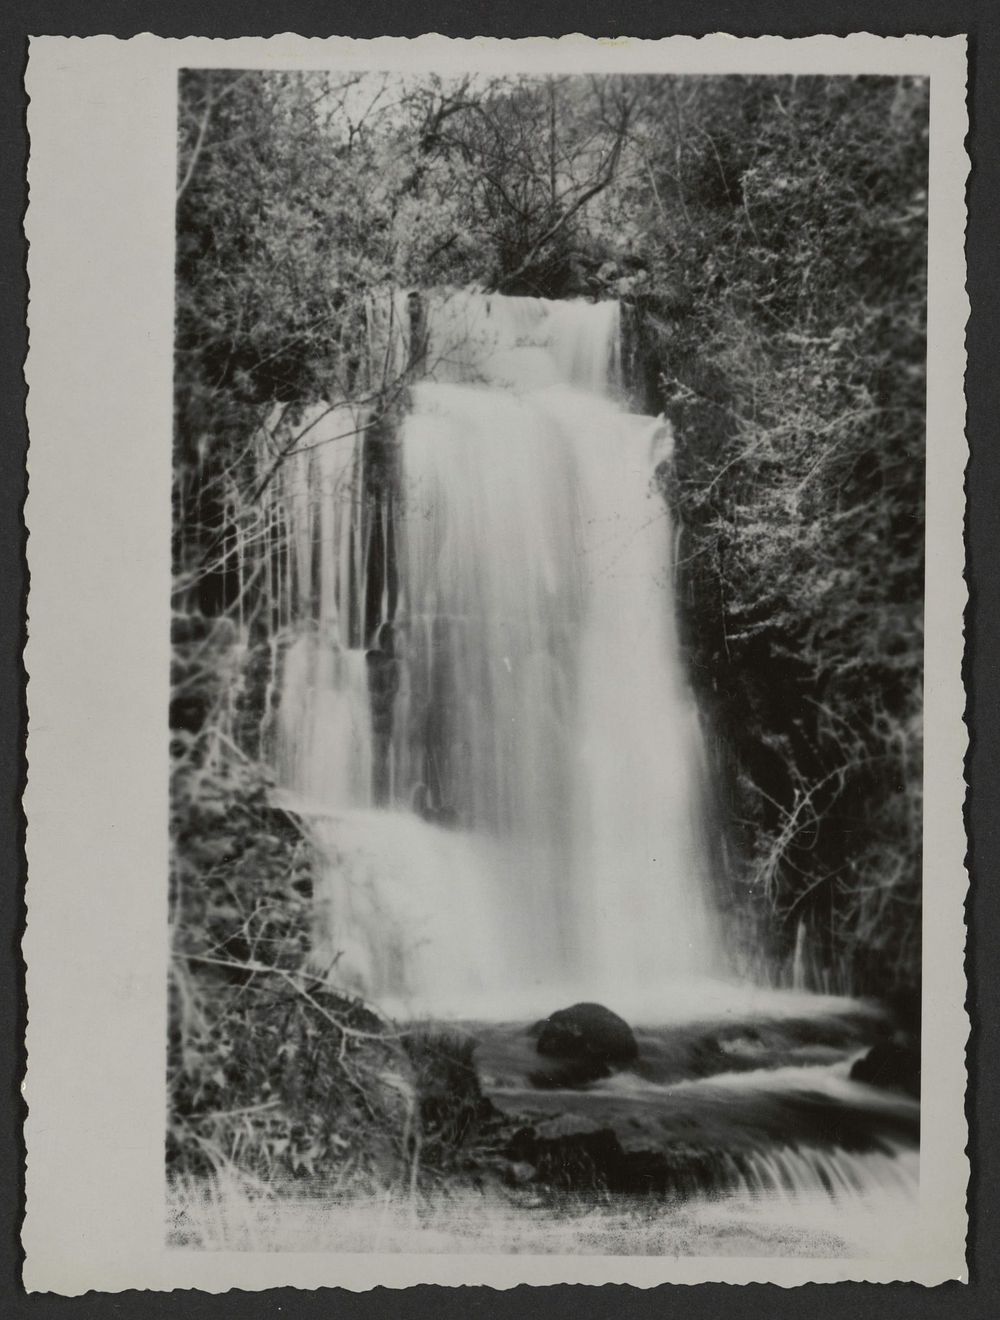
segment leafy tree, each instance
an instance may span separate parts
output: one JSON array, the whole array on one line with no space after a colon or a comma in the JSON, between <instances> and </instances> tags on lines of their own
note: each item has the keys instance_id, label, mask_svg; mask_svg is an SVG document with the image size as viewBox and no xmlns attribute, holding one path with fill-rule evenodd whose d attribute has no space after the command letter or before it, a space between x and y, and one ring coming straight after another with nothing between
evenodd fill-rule
<instances>
[{"instance_id":1,"label":"leafy tree","mask_svg":"<svg viewBox=\"0 0 1000 1320\"><path fill-rule=\"evenodd\" d=\"M651 391L676 421L679 448L669 490L683 524L684 612L692 671L725 747L722 759L737 853L736 892L749 890L757 923L790 949L800 920L809 929L820 976L848 987L913 982L919 977L924 345L927 111L926 86L917 80L727 79L658 89L673 132L650 160L653 203L644 226L654 274L643 322L656 372Z\"/></svg>"}]
</instances>

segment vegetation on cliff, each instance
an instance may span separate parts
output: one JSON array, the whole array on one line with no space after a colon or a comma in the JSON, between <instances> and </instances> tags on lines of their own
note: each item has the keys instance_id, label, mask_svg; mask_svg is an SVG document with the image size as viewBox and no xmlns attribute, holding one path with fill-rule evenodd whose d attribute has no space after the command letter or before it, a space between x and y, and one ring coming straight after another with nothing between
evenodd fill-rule
<instances>
[{"instance_id":1,"label":"vegetation on cliff","mask_svg":"<svg viewBox=\"0 0 1000 1320\"><path fill-rule=\"evenodd\" d=\"M261 583L238 573L260 535L259 488L284 452L261 453L255 438L277 404L290 411L333 396L363 398L388 415L406 386L371 359L367 308L375 289L456 285L552 297L622 297L626 309L628 386L639 408L671 417L677 446L663 486L681 524L677 578L688 667L710 726L722 828L717 892L734 934L734 956L823 988L887 994L919 983L924 376L927 89L923 81L867 78L459 78L192 70L180 75L178 139L172 913L175 936L171 1069L177 1158L240 1159L263 1177L277 1153L290 1170L334 1162L345 1132L374 1105L393 1134L384 1162L412 1162L422 1068L370 1009L329 999L301 972L308 933L310 853L295 822L269 808L259 746Z\"/></svg>"},{"instance_id":2,"label":"vegetation on cliff","mask_svg":"<svg viewBox=\"0 0 1000 1320\"><path fill-rule=\"evenodd\" d=\"M801 921L811 962L804 974L828 988L880 993L918 983L920 955L922 640L924 513L924 352L927 102L923 84L874 80L802 79L771 82L719 80L698 90L681 112L695 122L679 158L679 187L640 210L652 275L641 322L651 399L673 418L679 440L668 491L683 523L679 571L691 673L714 728L730 848L730 901L742 907L768 951L791 951Z\"/></svg>"}]
</instances>

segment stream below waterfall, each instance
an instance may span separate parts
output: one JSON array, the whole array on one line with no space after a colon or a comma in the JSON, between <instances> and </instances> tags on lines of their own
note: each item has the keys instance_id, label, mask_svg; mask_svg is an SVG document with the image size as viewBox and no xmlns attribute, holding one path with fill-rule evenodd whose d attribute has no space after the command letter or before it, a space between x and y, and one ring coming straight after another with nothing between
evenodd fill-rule
<instances>
[{"instance_id":1,"label":"stream below waterfall","mask_svg":"<svg viewBox=\"0 0 1000 1320\"><path fill-rule=\"evenodd\" d=\"M672 435L664 421L629 413L622 390L618 306L464 294L434 300L428 310L424 368L393 446L375 450L364 413L322 408L305 419L310 441L290 457L271 489L269 517L291 547L273 563L274 652L282 658L271 727L280 803L308 823L320 856L312 966L401 1020L448 1021L474 1036L484 1091L495 1107L554 1140L610 1131L624 1168L648 1170L621 1189L683 1190L691 1213L793 1225L805 1215L844 1241L864 1222L900 1228L917 1186L918 1102L850 1080L850 1065L886 1031L873 1009L844 1000L757 989L727 981L712 898L713 822L699 715L683 670L673 600L674 531L656 474L670 458ZM641 1049L636 1065L582 1086L539 1085L530 1022L580 999L606 1004L632 1023Z\"/></svg>"},{"instance_id":2,"label":"stream below waterfall","mask_svg":"<svg viewBox=\"0 0 1000 1320\"><path fill-rule=\"evenodd\" d=\"M585 1083L559 1078L560 1062L539 1058L535 1029L528 1024L468 1024L485 1093L500 1111L530 1125L529 1157L549 1171L554 1156L588 1155L601 1167L603 1184L625 1192L656 1192L676 1201L769 1206L774 1214L801 1202L825 1208L897 1201L900 1214L916 1189L920 1103L909 1095L864 1084L850 1077L852 1066L879 1034L881 1015L870 1006L848 1000L790 992L746 992L714 982L678 994L671 1021L635 1028L638 1059Z\"/></svg>"}]
</instances>

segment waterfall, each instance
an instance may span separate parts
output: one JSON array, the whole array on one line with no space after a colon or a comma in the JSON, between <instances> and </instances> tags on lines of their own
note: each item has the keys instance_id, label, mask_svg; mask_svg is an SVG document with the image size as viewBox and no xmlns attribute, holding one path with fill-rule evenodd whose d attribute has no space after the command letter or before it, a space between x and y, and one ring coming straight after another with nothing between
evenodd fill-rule
<instances>
[{"instance_id":1,"label":"waterfall","mask_svg":"<svg viewBox=\"0 0 1000 1320\"><path fill-rule=\"evenodd\" d=\"M630 414L621 394L618 305L460 294L432 299L405 417L392 438L380 433L370 412L346 405L314 409L296 424L303 437L271 486L269 524L282 531L269 565L282 661L274 734L276 770L289 801L310 818L321 852L314 959L336 982L403 1011L502 1014L517 1002L545 1012L571 997L655 1006L673 983L709 971L715 951L701 836L703 767L698 716L681 667L672 596L673 530L655 475L670 455L671 433L664 421ZM407 303L395 300L386 357L401 362Z\"/></svg>"}]
</instances>

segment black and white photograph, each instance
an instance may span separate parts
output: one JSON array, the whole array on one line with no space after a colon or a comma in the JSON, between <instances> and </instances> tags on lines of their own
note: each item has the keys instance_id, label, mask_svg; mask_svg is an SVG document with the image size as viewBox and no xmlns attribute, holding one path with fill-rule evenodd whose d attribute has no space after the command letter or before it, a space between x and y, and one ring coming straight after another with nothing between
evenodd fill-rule
<instances>
[{"instance_id":1,"label":"black and white photograph","mask_svg":"<svg viewBox=\"0 0 1000 1320\"><path fill-rule=\"evenodd\" d=\"M169 463L169 582L148 609L160 611L162 738L156 747L164 883L157 909L160 1077L159 1218L164 1260L213 1257L263 1256L644 1258L749 1262L755 1278L776 1278L771 1262L818 1262L812 1277L865 1277L865 1260L911 1262L926 1235L927 1169L922 1165L923 1018L962 1005L928 993L927 903L962 914L962 846L929 869L925 742L929 589L928 311L933 77L922 71L705 70L474 59L236 60L180 47L170 74L172 175L155 204L173 243L156 464ZM964 447L959 416L949 457L960 487Z\"/></svg>"},{"instance_id":2,"label":"black and white photograph","mask_svg":"<svg viewBox=\"0 0 1000 1320\"><path fill-rule=\"evenodd\" d=\"M928 87L922 78L421 75L185 69L179 74L173 648L169 1199L173 1239L208 1249L446 1249L714 1254L870 1252L904 1229L917 1178L920 1074L923 520Z\"/></svg>"}]
</instances>

